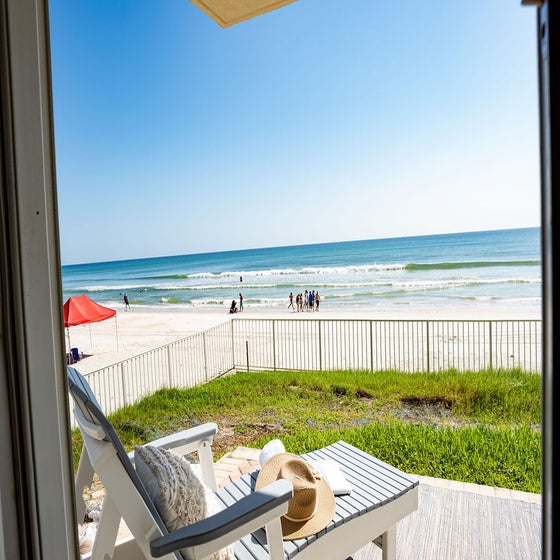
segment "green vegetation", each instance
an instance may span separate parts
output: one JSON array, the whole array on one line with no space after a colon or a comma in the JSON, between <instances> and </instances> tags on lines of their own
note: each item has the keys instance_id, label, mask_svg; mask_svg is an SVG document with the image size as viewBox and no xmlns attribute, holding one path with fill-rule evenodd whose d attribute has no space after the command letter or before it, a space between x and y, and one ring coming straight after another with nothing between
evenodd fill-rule
<instances>
[{"instance_id":1,"label":"green vegetation","mask_svg":"<svg viewBox=\"0 0 560 560\"><path fill-rule=\"evenodd\" d=\"M288 451L300 454L342 439L409 473L539 493L541 480L541 376L516 370L492 370L462 373L450 370L438 373L360 372L262 372L231 375L189 390L164 389L112 415L110 419L127 449L181 429L208 421L218 423L219 434L213 444L216 459L238 446L261 447L273 438L280 438ZM74 452L76 464L81 447L81 436L74 430Z\"/></svg>"}]
</instances>

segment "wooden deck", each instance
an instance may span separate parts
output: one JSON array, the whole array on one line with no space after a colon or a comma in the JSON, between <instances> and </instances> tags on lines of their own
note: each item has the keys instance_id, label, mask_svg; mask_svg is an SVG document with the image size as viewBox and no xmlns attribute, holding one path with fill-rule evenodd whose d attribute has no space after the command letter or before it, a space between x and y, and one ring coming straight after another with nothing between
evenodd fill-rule
<instances>
[{"instance_id":1,"label":"wooden deck","mask_svg":"<svg viewBox=\"0 0 560 560\"><path fill-rule=\"evenodd\" d=\"M541 495L420 476L418 509L397 524L397 559L402 560L542 560L541 523ZM221 484L259 467L258 458L260 450L240 447L217 462L216 468ZM352 556L352 560L381 560L382 556L379 548L372 544L361 549Z\"/></svg>"},{"instance_id":2,"label":"wooden deck","mask_svg":"<svg viewBox=\"0 0 560 560\"><path fill-rule=\"evenodd\" d=\"M419 476L419 509L397 523L397 560L542 560L541 519L541 495ZM221 485L259 467L258 457L261 450L241 447L220 459L216 464L217 482ZM382 560L381 550L372 543L352 555L352 560ZM90 545L85 543L81 551L85 558L89 557ZM125 541L130 538L125 526L121 536ZM136 558L136 555L123 555L122 558Z\"/></svg>"},{"instance_id":3,"label":"wooden deck","mask_svg":"<svg viewBox=\"0 0 560 560\"><path fill-rule=\"evenodd\" d=\"M419 509L397 524L397 559L405 560L542 560L541 525L541 494L531 494L481 486L420 477ZM374 545L368 545L352 556L353 560L381 560L381 551Z\"/></svg>"}]
</instances>

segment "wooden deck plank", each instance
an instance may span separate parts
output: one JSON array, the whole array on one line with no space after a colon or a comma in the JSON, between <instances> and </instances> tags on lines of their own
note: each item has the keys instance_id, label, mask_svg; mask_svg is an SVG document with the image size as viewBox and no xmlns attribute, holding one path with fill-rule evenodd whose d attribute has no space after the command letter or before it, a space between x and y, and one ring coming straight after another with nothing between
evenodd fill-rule
<instances>
[{"instance_id":1,"label":"wooden deck plank","mask_svg":"<svg viewBox=\"0 0 560 560\"><path fill-rule=\"evenodd\" d=\"M419 509L397 523L397 560L504 560L542 560L541 525L541 506L538 498L527 501L513 497L500 497L492 493L461 490L420 482ZM381 560L381 550L373 544L361 549L352 556L352 560Z\"/></svg>"}]
</instances>

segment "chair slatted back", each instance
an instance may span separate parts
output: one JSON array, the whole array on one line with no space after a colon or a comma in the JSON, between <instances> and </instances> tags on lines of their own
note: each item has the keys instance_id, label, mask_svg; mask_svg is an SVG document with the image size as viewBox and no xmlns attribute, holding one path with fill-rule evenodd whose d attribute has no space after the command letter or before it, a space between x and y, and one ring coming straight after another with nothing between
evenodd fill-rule
<instances>
[{"instance_id":1,"label":"chair slatted back","mask_svg":"<svg viewBox=\"0 0 560 560\"><path fill-rule=\"evenodd\" d=\"M103 431L105 435L104 440L112 445L122 465L137 491L140 495L151 515L164 535L169 533L155 506L142 483L137 473L114 428L102 411L100 406L87 381L75 368L68 366L67 371L69 386L69 390L74 402L86 420L100 427Z\"/></svg>"}]
</instances>

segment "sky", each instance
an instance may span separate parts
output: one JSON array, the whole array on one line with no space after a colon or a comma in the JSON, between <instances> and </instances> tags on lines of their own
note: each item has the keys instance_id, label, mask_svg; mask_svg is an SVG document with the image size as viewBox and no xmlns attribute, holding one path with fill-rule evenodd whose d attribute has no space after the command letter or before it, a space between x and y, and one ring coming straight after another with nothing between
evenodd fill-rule
<instances>
[{"instance_id":1,"label":"sky","mask_svg":"<svg viewBox=\"0 0 560 560\"><path fill-rule=\"evenodd\" d=\"M520 0L404 0L396 3L377 0L302 0L224 30L187 0L49 0L57 191L62 265L263 247L540 226L540 197L536 9L522 6Z\"/></svg>"}]
</instances>

